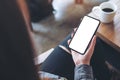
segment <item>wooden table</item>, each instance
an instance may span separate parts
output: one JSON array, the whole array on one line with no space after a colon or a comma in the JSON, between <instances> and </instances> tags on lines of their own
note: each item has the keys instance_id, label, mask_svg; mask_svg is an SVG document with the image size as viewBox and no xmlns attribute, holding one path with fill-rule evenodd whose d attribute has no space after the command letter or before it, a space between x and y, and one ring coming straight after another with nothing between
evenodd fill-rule
<instances>
[{"instance_id":1,"label":"wooden table","mask_svg":"<svg viewBox=\"0 0 120 80\"><path fill-rule=\"evenodd\" d=\"M110 45L114 48L118 50L119 52L120 50L120 0L109 0L111 1L117 5L118 9L113 21L113 22L108 24L102 23L101 24L97 32L98 37L99 37L104 41ZM95 14L94 15L92 11L89 15L90 16L97 18L98 18Z\"/></svg>"}]
</instances>

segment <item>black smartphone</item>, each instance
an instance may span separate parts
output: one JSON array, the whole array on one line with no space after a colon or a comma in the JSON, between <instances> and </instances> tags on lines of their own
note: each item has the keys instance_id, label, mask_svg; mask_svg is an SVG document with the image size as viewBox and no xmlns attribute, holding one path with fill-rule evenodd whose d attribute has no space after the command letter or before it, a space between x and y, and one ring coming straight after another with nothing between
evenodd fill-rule
<instances>
[{"instance_id":1,"label":"black smartphone","mask_svg":"<svg viewBox=\"0 0 120 80\"><path fill-rule=\"evenodd\" d=\"M69 47L73 50L81 54L85 54L86 51L90 43L98 28L100 24L100 21L92 17L88 16L84 16L80 24L75 33L70 42Z\"/></svg>"}]
</instances>

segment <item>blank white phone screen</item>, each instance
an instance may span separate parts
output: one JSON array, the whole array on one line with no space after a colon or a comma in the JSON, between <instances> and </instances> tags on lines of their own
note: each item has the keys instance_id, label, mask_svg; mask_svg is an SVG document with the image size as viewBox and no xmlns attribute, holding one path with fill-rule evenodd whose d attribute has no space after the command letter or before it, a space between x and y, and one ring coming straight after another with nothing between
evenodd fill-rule
<instances>
[{"instance_id":1,"label":"blank white phone screen","mask_svg":"<svg viewBox=\"0 0 120 80\"><path fill-rule=\"evenodd\" d=\"M88 45L96 30L99 24L99 21L87 16L85 16L82 21L77 30L72 40L69 45L70 48L82 54L84 54L85 51Z\"/></svg>"}]
</instances>

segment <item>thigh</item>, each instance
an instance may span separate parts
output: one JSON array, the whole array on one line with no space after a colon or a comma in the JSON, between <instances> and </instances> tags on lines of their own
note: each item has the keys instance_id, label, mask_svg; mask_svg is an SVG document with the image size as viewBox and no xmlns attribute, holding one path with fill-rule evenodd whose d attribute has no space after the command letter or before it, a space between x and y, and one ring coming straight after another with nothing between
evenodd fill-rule
<instances>
[{"instance_id":1,"label":"thigh","mask_svg":"<svg viewBox=\"0 0 120 80\"><path fill-rule=\"evenodd\" d=\"M69 80L73 80L74 78L74 67L75 67L74 63L72 59L72 56L68 53L59 47L57 46L47 59L45 61L42 65L41 68L42 71L44 71L55 74L61 76L68 78ZM111 76L110 75L109 71L105 63L106 55L103 53L107 53L106 52L104 49L102 41L98 38L97 39L97 40L95 48L94 53L91 60L91 64L93 68L93 71L95 75L95 77L100 78L97 80L101 80L101 77L104 80L104 79L109 80L107 79ZM68 39L71 39L70 35L69 35L59 44L65 46L66 48L70 50L67 43Z\"/></svg>"},{"instance_id":2,"label":"thigh","mask_svg":"<svg viewBox=\"0 0 120 80\"><path fill-rule=\"evenodd\" d=\"M58 46L54 49L54 50L48 57L41 66L41 70L47 72L58 75L64 77L65 77L69 80L74 80L74 68L75 66L71 55L64 50ZM68 48L69 48L67 42L69 38L70 40L70 35L69 35L59 44L64 46Z\"/></svg>"},{"instance_id":3,"label":"thigh","mask_svg":"<svg viewBox=\"0 0 120 80\"><path fill-rule=\"evenodd\" d=\"M74 74L74 65L75 67L73 60L72 61L72 57L69 53L65 53L67 52L65 51L59 47L57 46L55 49L44 62L41 66L41 70L47 72L58 75L64 77L65 77L70 80L70 79L73 80L74 76L73 78Z\"/></svg>"}]
</instances>

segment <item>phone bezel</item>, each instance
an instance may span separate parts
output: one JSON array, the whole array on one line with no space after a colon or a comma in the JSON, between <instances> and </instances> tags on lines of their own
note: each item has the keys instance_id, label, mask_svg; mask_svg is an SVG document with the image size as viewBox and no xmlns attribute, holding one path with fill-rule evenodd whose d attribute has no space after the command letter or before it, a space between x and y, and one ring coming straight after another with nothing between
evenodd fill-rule
<instances>
[{"instance_id":1,"label":"phone bezel","mask_svg":"<svg viewBox=\"0 0 120 80\"><path fill-rule=\"evenodd\" d=\"M89 17L98 21L99 21L99 23L95 31L94 32L94 33L91 38L88 44L86 49L85 49L84 53L81 53L69 47L70 49L74 51L83 55L85 54L92 40L92 39L97 31L100 25L100 20L97 19L87 15L87 17ZM74 36L76 33L79 27L77 27L77 29L73 35L72 39L70 40L69 44L69 46L72 40L73 40ZM81 19L80 25L81 23L85 16Z\"/></svg>"}]
</instances>

